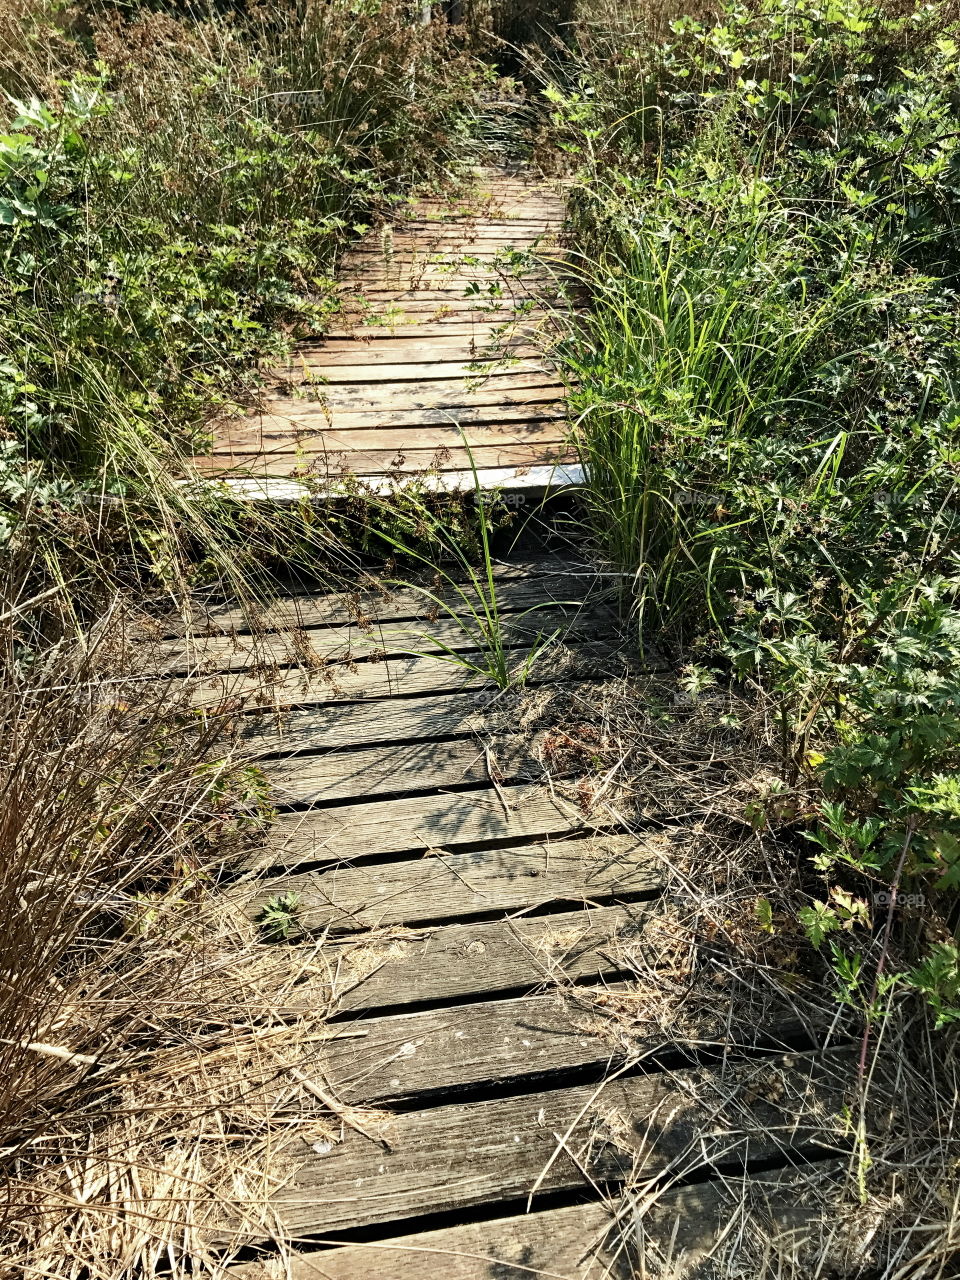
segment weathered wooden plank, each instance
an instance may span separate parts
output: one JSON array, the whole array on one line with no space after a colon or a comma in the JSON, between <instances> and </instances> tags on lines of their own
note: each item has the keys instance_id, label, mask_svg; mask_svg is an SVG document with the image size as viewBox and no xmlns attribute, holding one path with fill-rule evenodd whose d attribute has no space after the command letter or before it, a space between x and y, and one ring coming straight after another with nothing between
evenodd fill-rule
<instances>
[{"instance_id":1,"label":"weathered wooden plank","mask_svg":"<svg viewBox=\"0 0 960 1280\"><path fill-rule=\"evenodd\" d=\"M444 360L428 363L362 363L349 365L327 364L319 357L315 362L305 361L302 367L323 371L324 384L332 387L342 383L379 383L428 382L437 380L495 378L501 372L512 377L522 373L541 374L548 370L542 358L528 359L487 360L481 357L469 361Z\"/></svg>"},{"instance_id":2,"label":"weathered wooden plank","mask_svg":"<svg viewBox=\"0 0 960 1280\"><path fill-rule=\"evenodd\" d=\"M362 934L355 940L330 937L325 958L330 971L321 984L325 995L339 1013L403 1007L429 1001L455 1001L461 997L519 990L533 991L556 982L583 979L600 981L624 975L627 955L645 947L644 932L657 912L641 902L630 906L590 907L538 917L410 929L388 929L377 935ZM308 986L301 997L307 1001L315 1001L316 995Z\"/></svg>"},{"instance_id":3,"label":"weathered wooden plank","mask_svg":"<svg viewBox=\"0 0 960 1280\"><path fill-rule=\"evenodd\" d=\"M390 697L398 693L434 692L480 686L486 682L483 675L437 657L402 656L379 662L366 662L357 667L334 665L321 673L284 669L272 679L265 674L240 672L202 677L190 681L194 691L190 702L194 707L215 709L225 704L275 707Z\"/></svg>"},{"instance_id":4,"label":"weathered wooden plank","mask_svg":"<svg viewBox=\"0 0 960 1280\"><path fill-rule=\"evenodd\" d=\"M539 436L548 431L564 432L566 409L562 404L547 402L539 406L471 409L455 412L426 410L376 414L372 413L346 414L338 411L331 422L321 413L305 414L298 418L253 417L223 424L218 433L218 448L263 448L322 433L370 447L382 447L398 438L399 432L416 447L424 448L462 438L461 425L470 444L488 444L505 433L519 439Z\"/></svg>"},{"instance_id":5,"label":"weathered wooden plank","mask_svg":"<svg viewBox=\"0 0 960 1280\"><path fill-rule=\"evenodd\" d=\"M324 1073L340 1099L348 1103L381 1104L442 1090L497 1083L506 1091L523 1078L587 1067L615 1069L632 1056L663 1046L659 1029L642 1036L623 1011L631 1005L629 981L593 987L560 988L540 994L364 1019L362 1037L327 1041L323 1057Z\"/></svg>"},{"instance_id":6,"label":"weathered wooden plank","mask_svg":"<svg viewBox=\"0 0 960 1280\"><path fill-rule=\"evenodd\" d=\"M510 1091L520 1081L566 1071L595 1071L598 1078L628 1062L645 1061L671 1047L656 1020L648 1021L641 1015L652 996L648 986L629 978L619 982L563 987L543 993L363 1019L363 1036L327 1041L323 1054L324 1073L341 1099L348 1103L387 1103L484 1085ZM785 1006L761 1025L732 1029L722 1015L701 1019L696 1041L698 1049L730 1052L787 1051L810 1043L810 1033L827 1038L828 1022L812 1028Z\"/></svg>"},{"instance_id":7,"label":"weathered wooden plank","mask_svg":"<svg viewBox=\"0 0 960 1280\"><path fill-rule=\"evenodd\" d=\"M578 461L577 449L562 443L522 444L507 443L470 449L459 449L446 446L423 450L407 449L399 445L387 450L355 449L343 443L338 451L325 449L323 438L305 442L302 451L295 453L285 453L278 450L262 453L220 452L193 459L200 473L217 475L235 470L245 474L277 477L313 476L328 480L354 476L378 475L387 472L419 474L429 471L467 471L472 467L526 467L542 464L552 465Z\"/></svg>"},{"instance_id":8,"label":"weathered wooden plank","mask_svg":"<svg viewBox=\"0 0 960 1280\"><path fill-rule=\"evenodd\" d=\"M429 235L441 233L457 236L461 234L486 233L493 236L515 233L519 235L556 235L562 229L563 220L544 214L532 214L528 217L499 218L495 216L473 217L412 217L393 224L404 231Z\"/></svg>"},{"instance_id":9,"label":"weathered wooden plank","mask_svg":"<svg viewBox=\"0 0 960 1280\"><path fill-rule=\"evenodd\" d=\"M287 597L269 603L251 619L247 610L225 605L202 611L202 623L228 630L242 629L254 621L259 628L278 629L289 627L350 626L358 623L362 628L381 623L428 619L435 609L425 590L464 614L472 607L483 610L477 583L461 578L434 586L426 582L423 589L370 578L349 591ZM558 605L582 601L603 582L590 564L561 564L551 558L512 564L494 563L491 567L497 606L502 611L525 609L535 605Z\"/></svg>"},{"instance_id":10,"label":"weathered wooden plank","mask_svg":"<svg viewBox=\"0 0 960 1280\"><path fill-rule=\"evenodd\" d=\"M434 693L480 687L491 682L483 669L483 658L479 651L465 651L461 660L448 660L441 657L409 655L388 658L382 661L365 661L355 666L333 665L318 671L283 668L276 673L232 672L188 679L192 688L191 705L197 708L216 708L226 704L259 707L277 707L389 697L398 694ZM609 655L610 645L588 643L578 646L576 653L578 674L582 676L594 662ZM515 667L520 670L529 654L520 648L510 651ZM561 654L554 648L549 650L551 665L557 661ZM182 683L182 677L173 677L175 683Z\"/></svg>"},{"instance_id":11,"label":"weathered wooden plank","mask_svg":"<svg viewBox=\"0 0 960 1280\"><path fill-rule=\"evenodd\" d=\"M340 290L346 301L352 300L359 304L368 299L382 308L392 304L407 310L409 304L417 304L413 309L430 310L442 306L451 310L462 309L487 315L511 312L525 314L532 304L538 310L547 310L547 300L542 294L532 299L528 291L508 288L502 280L493 291L471 289L468 293L463 284L452 284L448 287L441 287L437 284L424 287L399 290L377 284L360 289L354 284L344 283Z\"/></svg>"},{"instance_id":12,"label":"weathered wooden plank","mask_svg":"<svg viewBox=\"0 0 960 1280\"><path fill-rule=\"evenodd\" d=\"M522 321L553 322L566 313L560 301L552 299L548 302L527 297L459 296L448 293L436 299L425 298L416 291L409 291L406 297L386 296L373 303L359 297L343 297L340 316L344 324L388 330L392 326L425 323L467 323L507 325Z\"/></svg>"},{"instance_id":13,"label":"weathered wooden plank","mask_svg":"<svg viewBox=\"0 0 960 1280\"><path fill-rule=\"evenodd\" d=\"M477 648L476 634L445 613L438 618L404 623L387 623L362 627L355 624L298 630L265 635L193 636L158 642L150 648L150 666L160 674L185 674L193 672L246 670L254 666L314 665L368 658L373 654L423 653ZM586 612L575 601L568 610L545 608L522 612L519 616L506 612L499 623L505 645L529 644L536 636L562 631L564 638L608 638L615 625L614 616L602 608ZM429 605L426 599L420 599L421 610Z\"/></svg>"},{"instance_id":14,"label":"weathered wooden plank","mask_svg":"<svg viewBox=\"0 0 960 1280\"><path fill-rule=\"evenodd\" d=\"M483 707L490 697L482 690L458 694L449 694L367 704L361 703L288 712L280 718L280 730L273 714L249 716L245 721L244 748L255 757L400 740L410 740L466 733L484 726ZM288 796L303 800L291 776L285 783Z\"/></svg>"},{"instance_id":15,"label":"weathered wooden plank","mask_svg":"<svg viewBox=\"0 0 960 1280\"><path fill-rule=\"evenodd\" d=\"M343 1141L321 1154L308 1153L270 1203L285 1235L316 1234L527 1195L590 1186L652 1175L679 1161L687 1173L713 1164L765 1159L817 1144L827 1153L839 1148L839 1129L829 1119L856 1083L849 1052L828 1054L796 1054L758 1061L730 1060L721 1066L608 1081L604 1087L585 1086L493 1101L433 1108L384 1120L382 1134L390 1146L371 1158L370 1140L349 1130ZM815 1105L825 1095L830 1106Z\"/></svg>"},{"instance_id":16,"label":"weathered wooden plank","mask_svg":"<svg viewBox=\"0 0 960 1280\"><path fill-rule=\"evenodd\" d=\"M216 446L209 456L218 457L272 456L276 454L294 454L302 448L308 452L373 454L386 452L434 452L446 449L492 449L510 444L559 446L567 441L568 433L562 420L556 418L508 423L468 424L462 428L458 426L357 428L352 430L325 427L320 418L313 418L311 427L305 424L294 430L264 432L248 427L236 431L229 428L221 432Z\"/></svg>"},{"instance_id":17,"label":"weathered wooden plank","mask_svg":"<svg viewBox=\"0 0 960 1280\"><path fill-rule=\"evenodd\" d=\"M359 322L355 327L334 327L327 330L326 339L330 342L354 341L369 344L384 342L399 342L412 343L424 338L435 339L440 342L471 338L480 343L491 340L502 334L535 337L542 333L552 334L557 331L546 316L529 319L524 315L502 320L462 320L453 316L434 320L428 318L418 321L416 316L394 322L376 324Z\"/></svg>"},{"instance_id":18,"label":"weathered wooden plank","mask_svg":"<svg viewBox=\"0 0 960 1280\"><path fill-rule=\"evenodd\" d=\"M353 930L452 918L485 912L528 909L559 902L579 904L623 899L656 892L662 887L664 859L670 855L672 841L666 833L654 832L643 838L623 835L583 836L529 845L455 853L436 851L432 856L405 862L334 868L277 877L258 885L256 891L238 890L247 911L255 917L271 898L292 893L299 899L298 924L306 930ZM689 843L683 830L675 836L676 845Z\"/></svg>"},{"instance_id":19,"label":"weathered wooden plank","mask_svg":"<svg viewBox=\"0 0 960 1280\"><path fill-rule=\"evenodd\" d=\"M523 373L495 373L472 379L462 378L442 379L431 382L399 382L379 384L376 388L346 384L331 385L309 384L316 395L315 405L328 405L331 409L370 408L387 410L398 409L455 407L488 404L527 404L542 400L561 401L566 393L564 385L554 377L543 374ZM306 400L301 402L304 409L309 406ZM536 396L530 395L532 391L541 392ZM553 394L543 395L547 389Z\"/></svg>"},{"instance_id":20,"label":"weathered wooden plank","mask_svg":"<svg viewBox=\"0 0 960 1280\"><path fill-rule=\"evenodd\" d=\"M538 385L514 389L490 384L451 394L449 387L437 386L406 395L407 404L401 403L402 397L393 397L389 403L368 406L356 403L357 397L347 397L341 392L334 403L317 388L311 386L312 398L271 398L266 403L269 412L249 419L259 421L268 417L281 418L299 422L314 417L338 428L342 422L362 425L365 420L375 425L432 414L434 422L469 421L471 412L477 414L476 420L500 418L512 410L519 414L528 413L535 418L541 416L545 410L564 411L565 387L554 380L546 379Z\"/></svg>"},{"instance_id":21,"label":"weathered wooden plank","mask_svg":"<svg viewBox=\"0 0 960 1280\"><path fill-rule=\"evenodd\" d=\"M746 1183L715 1181L673 1189L646 1201L627 1197L622 1205L593 1202L405 1235L382 1242L295 1254L284 1273L288 1280L420 1280L442 1274L443 1280L619 1280L628 1276L700 1277L701 1265L736 1248L745 1233L761 1253L764 1247L785 1269L783 1274L799 1274L809 1236L826 1228L821 1189L844 1174L843 1162L828 1160L811 1165L752 1176ZM254 1262L230 1270L241 1280L276 1280L268 1262Z\"/></svg>"},{"instance_id":22,"label":"weathered wooden plank","mask_svg":"<svg viewBox=\"0 0 960 1280\"><path fill-rule=\"evenodd\" d=\"M196 608L195 621L197 628L213 628L225 631L257 629L273 630L292 627L345 626L359 622L362 627L380 622L425 619L431 615L430 601L416 587L381 581L372 574L347 590L284 597L247 609L228 604ZM560 561L553 556L510 563L495 561L491 566L499 608L510 610L537 604L574 602L586 598L603 580L589 564ZM462 613L469 608L469 601L480 603L476 585L463 577L433 587L428 579L422 585ZM182 634L183 624L179 619L170 619L168 634Z\"/></svg>"},{"instance_id":23,"label":"weathered wooden plank","mask_svg":"<svg viewBox=\"0 0 960 1280\"><path fill-rule=\"evenodd\" d=\"M243 870L257 868L290 868L350 861L357 858L421 851L437 847L448 849L477 842L563 835L587 826L583 816L545 791L540 785L517 785L435 796L400 797L394 800L353 804L305 812L279 815L272 824L268 840L263 846L238 852L231 865Z\"/></svg>"},{"instance_id":24,"label":"weathered wooden plank","mask_svg":"<svg viewBox=\"0 0 960 1280\"><path fill-rule=\"evenodd\" d=\"M522 336L509 335L484 341L476 336L440 336L427 339L421 335L417 337L395 337L377 344L368 343L358 339L331 340L298 348L298 353L308 359L326 365L364 363L370 364L391 363L420 363L438 360L462 359L468 361L478 358L494 360L504 356L534 356L542 349Z\"/></svg>"},{"instance_id":25,"label":"weathered wooden plank","mask_svg":"<svg viewBox=\"0 0 960 1280\"><path fill-rule=\"evenodd\" d=\"M340 286L363 296L387 290L393 293L411 290L440 291L466 296L480 292L497 296L529 298L534 297L542 303L559 288L557 272L541 265L534 268L484 268L482 264L461 267L439 266L401 265L392 269L380 264L358 269L340 282Z\"/></svg>"},{"instance_id":26,"label":"weathered wooden plank","mask_svg":"<svg viewBox=\"0 0 960 1280\"><path fill-rule=\"evenodd\" d=\"M263 768L271 783L277 783L277 803L291 803L295 795L305 802L319 804L350 798L366 798L466 784L490 782L491 767L496 780L537 779L543 774L527 736L502 736L490 743L489 765L484 745L471 739L440 743L424 741L369 747L295 760L286 766L274 763Z\"/></svg>"},{"instance_id":27,"label":"weathered wooden plank","mask_svg":"<svg viewBox=\"0 0 960 1280\"><path fill-rule=\"evenodd\" d=\"M463 237L438 242L427 235L418 237L398 235L387 241L359 241L340 256L340 263L363 271L368 263L383 263L393 267L428 265L451 268L455 265L497 263L513 268L515 257L521 255L532 263L542 258L550 260L568 253L555 244L538 243L531 237L525 242L516 237L512 239L502 236L470 239Z\"/></svg>"}]
</instances>

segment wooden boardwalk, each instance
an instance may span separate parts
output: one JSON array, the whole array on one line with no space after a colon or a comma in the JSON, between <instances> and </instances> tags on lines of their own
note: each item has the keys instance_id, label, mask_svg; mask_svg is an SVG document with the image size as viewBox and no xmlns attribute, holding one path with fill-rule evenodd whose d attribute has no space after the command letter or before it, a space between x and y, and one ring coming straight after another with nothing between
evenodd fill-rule
<instances>
[{"instance_id":1,"label":"wooden boardwalk","mask_svg":"<svg viewBox=\"0 0 960 1280\"><path fill-rule=\"evenodd\" d=\"M755 1212L779 1234L804 1228L804 1186L817 1176L803 1161L831 1149L831 1106L820 1109L824 1125L798 1120L803 1101L850 1065L846 1053L813 1051L806 1028L785 1019L731 1045L722 1026L702 1033L703 1063L691 1062L643 1010L651 986L636 975L671 970L662 932L667 861L697 838L690 827L650 822L633 831L587 816L562 783L586 769L556 760L543 733L523 733L483 675L440 660L440 644L476 659L471 637L425 615L423 598L410 590L386 596L307 596L277 601L253 634L242 610L219 608L203 618L202 637L170 638L161 649L167 676L194 681L196 703L210 708L246 699L245 742L272 784L279 811L265 844L246 857L267 878L229 888L256 919L268 902L295 894L296 946L324 939L295 1008L330 1008L332 1025L346 1033L320 1050L314 1070L324 1089L363 1118L362 1132L345 1124L339 1142L295 1145L272 1205L277 1239L298 1242L293 1280L415 1280L425 1273L456 1280L641 1276L638 1259L684 1258L692 1265L717 1243L743 1191L741 1169L776 1167L748 1180ZM507 638L519 661L530 641L530 603L546 603L551 620L567 623L566 642L533 670L534 697L561 688L573 700L609 669L615 620L595 598L590 568L547 560L496 568ZM637 1221L624 1221L622 1189L670 1174L691 1182L655 1199ZM266 1239L264 1259L237 1267L238 1280L277 1277Z\"/></svg>"},{"instance_id":2,"label":"wooden boardwalk","mask_svg":"<svg viewBox=\"0 0 960 1280\"><path fill-rule=\"evenodd\" d=\"M540 487L577 481L581 474L567 440L562 383L549 363L549 310L556 300L557 237L564 217L564 200L553 184L500 170L486 170L456 200L420 200L389 224L369 232L345 255L339 270L345 306L337 325L322 340L301 344L284 367L271 371L271 385L258 411L219 426L211 455L197 461L204 473L224 477L249 492L281 497L306 491L335 492L348 475L381 490L416 474L440 489L473 488L471 457L485 487Z\"/></svg>"},{"instance_id":3,"label":"wooden boardwalk","mask_svg":"<svg viewBox=\"0 0 960 1280\"><path fill-rule=\"evenodd\" d=\"M832 1110L803 1105L849 1069L845 1052L817 1050L808 1028L785 1016L732 1042L724 1025L676 1035L645 1013L661 975L673 972L663 891L671 859L698 837L684 823L627 826L576 801L578 768L590 788L590 763L563 764L541 734L526 733L482 672L448 662L450 648L476 661L476 642L450 618L429 619L416 592L304 597L279 600L253 628L241 610L220 608L203 618L197 637L170 638L162 648L166 675L193 682L198 707L245 706L246 748L267 774L280 810L266 842L243 865L266 878L232 888L254 918L275 901L294 902L298 946L323 939L296 1008L327 1008L345 1038L329 1040L315 1064L324 1090L365 1119L334 1142L292 1148L283 1186L273 1195L274 1240L298 1244L290 1273L265 1256L236 1268L237 1279L414 1280L571 1280L692 1275L748 1200L760 1228L782 1237L809 1222L804 1188L819 1175L804 1162L832 1152ZM424 200L391 230L370 233L345 261L349 324L299 351L258 414L225 426L205 467L269 496L300 492L304 475L332 492L345 474L382 489L419 473L445 489L474 485L462 431L485 484L510 486L577 478L565 440L563 388L543 354L543 325L552 267L547 258L564 209L558 193L525 177L487 172L460 204ZM546 561L496 568L505 637L519 663L539 631L563 626L565 640L532 673L541 692L563 687L572 704L607 669L616 622L598 602L589 567Z\"/></svg>"}]
</instances>

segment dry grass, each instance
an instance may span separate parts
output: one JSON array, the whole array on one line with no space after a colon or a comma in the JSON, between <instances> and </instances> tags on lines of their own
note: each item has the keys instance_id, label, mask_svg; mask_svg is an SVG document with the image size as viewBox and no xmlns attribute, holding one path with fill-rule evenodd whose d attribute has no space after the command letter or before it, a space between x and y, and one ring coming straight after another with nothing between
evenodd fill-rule
<instances>
[{"instance_id":1,"label":"dry grass","mask_svg":"<svg viewBox=\"0 0 960 1280\"><path fill-rule=\"evenodd\" d=\"M499 702L499 731L508 721L535 735L554 790L600 827L625 826L643 835L644 850L658 850L657 828L666 886L656 918L639 933L621 939L619 960L635 974L632 983L598 993L560 983L576 1026L607 1038L615 1061L636 1064L667 1047L687 1062L735 1043L757 1053L788 1050L806 1037L825 1053L808 1096L766 1084L760 1094L763 1104L776 1103L770 1125L823 1126L831 1141L813 1164L757 1177L721 1176L707 1205L683 1182L756 1125L757 1086L745 1089L725 1057L720 1071L682 1072L685 1120L672 1128L670 1168L650 1179L641 1169L609 1206L616 1226L598 1245L598 1275L707 1280L808 1280L943 1280L960 1275L960 1057L956 1032L933 1032L930 1013L903 989L870 1024L863 1015L867 992L838 991L826 964L807 940L795 914L816 890L800 835L806 797L777 783L775 730L763 701L715 689L691 697L681 676L624 674L600 683L524 693ZM857 940L867 961L881 944L880 929ZM562 780L579 763L579 781ZM682 1079L672 1068L664 1079Z\"/></svg>"},{"instance_id":2,"label":"dry grass","mask_svg":"<svg viewBox=\"0 0 960 1280\"><path fill-rule=\"evenodd\" d=\"M145 655L131 656L119 607L92 634L42 650L35 635L9 630L6 672L0 694L0 751L4 779L0 801L0 902L5 926L0 941L0 1102L4 1187L0 1213L0 1254L10 1275L117 1278L165 1268L173 1275L217 1274L244 1240L271 1234L266 1193L285 1173L290 1150L328 1139L349 1116L329 1094L316 1062L326 1036L323 1001L306 1006L293 992L311 968L313 951L264 946L253 925L217 892L217 884L238 848L257 836L268 813L257 774L235 762L225 723L205 723L189 708L189 686L151 684L136 675Z\"/></svg>"}]
</instances>

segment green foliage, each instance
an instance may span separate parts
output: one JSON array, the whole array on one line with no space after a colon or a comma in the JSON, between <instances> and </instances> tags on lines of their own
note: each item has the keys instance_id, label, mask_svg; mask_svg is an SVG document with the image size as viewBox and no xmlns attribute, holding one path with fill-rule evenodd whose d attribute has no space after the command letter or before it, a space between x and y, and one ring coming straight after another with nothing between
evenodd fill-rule
<instances>
[{"instance_id":1,"label":"green foliage","mask_svg":"<svg viewBox=\"0 0 960 1280\"><path fill-rule=\"evenodd\" d=\"M123 542L144 580L166 588L200 556L230 576L255 516L211 486L179 486L191 455L202 451L212 418L257 395L260 362L284 353L297 335L321 328L338 303L332 287L336 252L375 209L402 200L411 182L428 182L457 161L486 72L441 26L421 28L397 4L309 3L229 15L138 13L128 17L93 2L78 21L36 2L11 32L21 56L0 61L0 82L10 96L0 133L0 435L14 441L34 472L31 521L50 514L47 486L66 482L102 508L95 524L106 536L96 555L104 572ZM5 535L34 539L23 505L0 499ZM48 556L77 549L62 521L49 521ZM52 571L66 581L74 574L73 563Z\"/></svg>"},{"instance_id":2,"label":"green foliage","mask_svg":"<svg viewBox=\"0 0 960 1280\"><path fill-rule=\"evenodd\" d=\"M301 934L301 927L298 921L298 917L301 906L301 894L292 891L285 894L275 896L265 903L258 917L258 922L266 940L270 942L287 942Z\"/></svg>"},{"instance_id":3,"label":"green foliage","mask_svg":"<svg viewBox=\"0 0 960 1280\"><path fill-rule=\"evenodd\" d=\"M827 881L827 900L812 902L801 917L812 941L852 960L844 942L887 918L871 904L923 903L926 925L897 928L905 951L929 946L960 885L960 649L960 505L957 498L960 383L958 27L938 6L885 7L853 0L823 6L776 0L745 6L729 0L714 23L682 18L658 41L591 29L546 95L558 143L581 167L575 203L582 278L594 305L565 347L597 539L631 584L628 604L644 630L727 663L733 678L758 681L773 702L786 788L813 790L814 869ZM952 1008L948 964L941 955L913 984ZM860 1004L872 1010L887 976L877 972Z\"/></svg>"}]
</instances>

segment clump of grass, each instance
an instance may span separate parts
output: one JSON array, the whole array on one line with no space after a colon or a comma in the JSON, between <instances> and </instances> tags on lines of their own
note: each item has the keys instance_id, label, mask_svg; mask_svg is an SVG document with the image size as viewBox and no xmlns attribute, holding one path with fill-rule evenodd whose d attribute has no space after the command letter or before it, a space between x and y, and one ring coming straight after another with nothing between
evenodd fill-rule
<instances>
[{"instance_id":1,"label":"clump of grass","mask_svg":"<svg viewBox=\"0 0 960 1280\"><path fill-rule=\"evenodd\" d=\"M354 505L343 526L390 556L382 582L385 587L410 590L422 598L426 616L432 621L446 617L462 635L462 642L451 643L434 634L411 632L411 641L421 640L429 648L413 647L407 651L416 656L430 655L490 681L502 690L524 684L552 646L562 638L563 626L536 632L525 621L546 609L579 608L582 602L542 601L518 611L505 609L501 597L495 540L505 537L513 547L523 535L525 525L536 522L538 511L531 511L515 529L515 514L500 505L496 491L486 489L464 435L473 486L451 494L444 492L444 473L436 471L418 475L396 473L392 492L386 497L354 480L348 486ZM413 570L408 578L395 575L398 568Z\"/></svg>"},{"instance_id":2,"label":"clump of grass","mask_svg":"<svg viewBox=\"0 0 960 1280\"><path fill-rule=\"evenodd\" d=\"M955 202L943 186L958 149L956 98L960 37L952 11L855 3L826 13L771 4L748 10L726 5L717 20L682 19L645 44L612 14L606 36L591 28L570 67L549 91L557 142L580 156L582 182L573 208L589 310L567 347L595 534L603 553L633 586L623 603L676 654L694 658L714 679L765 688L779 735L780 792L805 807L811 867L821 884L799 917L833 967L839 989L875 1028L892 990L923 992L941 1026L959 1017L955 892L960 879L960 810L951 778L957 766L960 502L954 463L958 394ZM875 924L900 943L895 973L889 948L865 954L859 936ZM922 902L919 919L895 903Z\"/></svg>"},{"instance_id":3,"label":"clump of grass","mask_svg":"<svg viewBox=\"0 0 960 1280\"><path fill-rule=\"evenodd\" d=\"M47 649L8 651L0 698L0 851L0 898L6 923L0 943L0 1118L3 1130L0 1249L8 1266L78 1278L91 1272L118 1278L162 1266L173 1275L218 1274L246 1239L270 1234L262 1215L286 1135L331 1137L330 1111L308 1086L321 1040L322 999L311 1012L281 1019L275 1015L302 976L305 957L259 944L254 926L215 891L223 870L269 818L260 781L234 759L225 725L208 726L189 707L189 690L142 677L147 654L125 661L124 621L119 604L94 634Z\"/></svg>"}]
</instances>

